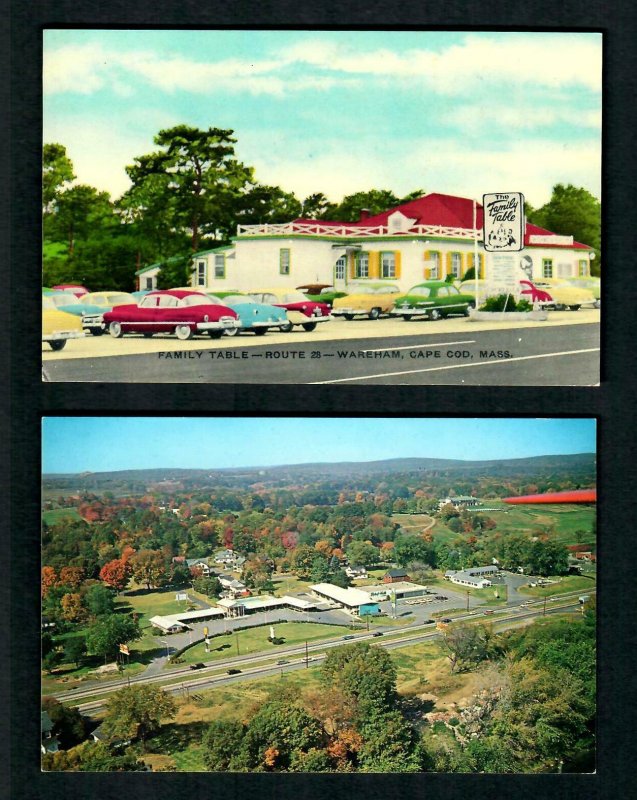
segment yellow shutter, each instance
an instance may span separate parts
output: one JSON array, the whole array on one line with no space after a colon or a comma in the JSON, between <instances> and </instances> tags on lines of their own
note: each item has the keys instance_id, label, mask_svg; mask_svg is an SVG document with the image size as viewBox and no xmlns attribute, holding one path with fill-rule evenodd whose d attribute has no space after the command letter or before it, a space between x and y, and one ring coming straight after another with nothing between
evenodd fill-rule
<instances>
[{"instance_id":1,"label":"yellow shutter","mask_svg":"<svg viewBox=\"0 0 637 800\"><path fill-rule=\"evenodd\" d=\"M369 268L368 270L370 279L378 279L380 276L380 251L368 251L369 264Z\"/></svg>"},{"instance_id":2,"label":"yellow shutter","mask_svg":"<svg viewBox=\"0 0 637 800\"><path fill-rule=\"evenodd\" d=\"M446 275L450 274L452 270L452 252L448 252L444 255L446 255L446 271L445 269L444 274L442 277L443 281L445 279Z\"/></svg>"},{"instance_id":3,"label":"yellow shutter","mask_svg":"<svg viewBox=\"0 0 637 800\"><path fill-rule=\"evenodd\" d=\"M349 263L349 269L350 279L355 279L355 253L351 251L348 255Z\"/></svg>"},{"instance_id":4,"label":"yellow shutter","mask_svg":"<svg viewBox=\"0 0 637 800\"><path fill-rule=\"evenodd\" d=\"M401 251L394 251L395 263L395 279L398 280L401 278Z\"/></svg>"}]
</instances>

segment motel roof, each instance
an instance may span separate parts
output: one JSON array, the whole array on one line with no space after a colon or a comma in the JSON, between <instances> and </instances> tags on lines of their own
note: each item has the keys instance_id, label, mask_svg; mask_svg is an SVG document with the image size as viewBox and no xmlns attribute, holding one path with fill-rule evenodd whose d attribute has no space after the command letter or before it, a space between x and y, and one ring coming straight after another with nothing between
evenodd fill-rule
<instances>
[{"instance_id":1,"label":"motel roof","mask_svg":"<svg viewBox=\"0 0 637 800\"><path fill-rule=\"evenodd\" d=\"M432 193L388 209L381 213L353 222L320 221L322 226L341 227L345 225L351 228L362 227L388 226L388 218L397 211L413 221L412 225L433 225L450 228L473 229L473 199L437 193ZM525 233L525 246L539 246L530 241L532 236L556 236L553 232L527 222ZM574 241L573 244L551 244L550 247L564 247L591 250L590 246ZM483 225L483 206L478 202L476 210L476 224L479 230ZM298 218L293 223L311 223L317 220ZM409 232L401 234L409 236Z\"/></svg>"},{"instance_id":2,"label":"motel roof","mask_svg":"<svg viewBox=\"0 0 637 800\"><path fill-rule=\"evenodd\" d=\"M337 602L350 606L365 604L372 602L368 592L359 589L349 588L345 589L328 583L320 583L315 585L310 586L310 589L320 594L326 595Z\"/></svg>"}]
</instances>

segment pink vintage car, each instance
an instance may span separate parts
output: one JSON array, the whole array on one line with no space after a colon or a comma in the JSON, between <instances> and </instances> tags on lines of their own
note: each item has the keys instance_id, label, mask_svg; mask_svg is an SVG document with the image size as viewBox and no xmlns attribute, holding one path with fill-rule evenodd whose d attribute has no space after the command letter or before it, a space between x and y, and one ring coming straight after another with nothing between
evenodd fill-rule
<instances>
[{"instance_id":1,"label":"pink vintage car","mask_svg":"<svg viewBox=\"0 0 637 800\"><path fill-rule=\"evenodd\" d=\"M113 337L118 338L129 333L141 333L145 336L151 336L155 333L173 333L181 340L191 339L195 333L207 334L213 338L220 338L225 331L241 327L235 311L219 302L215 303L206 295L196 291L174 290L149 292L136 304L118 306L103 315L103 325Z\"/></svg>"}]
</instances>

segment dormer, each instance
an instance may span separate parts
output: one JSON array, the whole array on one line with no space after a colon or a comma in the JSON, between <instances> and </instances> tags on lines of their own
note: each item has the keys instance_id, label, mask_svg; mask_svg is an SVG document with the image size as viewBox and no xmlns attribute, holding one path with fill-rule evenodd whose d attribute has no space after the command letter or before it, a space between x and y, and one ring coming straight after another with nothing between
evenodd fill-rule
<instances>
[{"instance_id":1,"label":"dormer","mask_svg":"<svg viewBox=\"0 0 637 800\"><path fill-rule=\"evenodd\" d=\"M411 219L407 217L401 212L397 210L388 216L387 225L388 223L388 231L390 234L405 233L409 231L417 220L415 218Z\"/></svg>"}]
</instances>

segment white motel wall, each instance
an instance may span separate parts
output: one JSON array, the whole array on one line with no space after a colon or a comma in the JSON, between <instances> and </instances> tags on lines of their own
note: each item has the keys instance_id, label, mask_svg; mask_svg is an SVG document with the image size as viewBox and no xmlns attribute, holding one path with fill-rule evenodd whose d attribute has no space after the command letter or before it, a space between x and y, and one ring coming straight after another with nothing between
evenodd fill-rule
<instances>
[{"instance_id":1,"label":"white motel wall","mask_svg":"<svg viewBox=\"0 0 637 800\"><path fill-rule=\"evenodd\" d=\"M244 291L279 287L292 288L311 283L323 283L351 293L359 281L371 280L395 284L403 291L425 280L444 280L449 274L461 281L473 264L476 251L480 278L489 280L495 272L494 258L500 254L485 252L480 240L482 233L482 208L470 199L433 193L371 217L362 217L358 222L350 223L299 219L283 224L241 225L230 245L195 253L191 265L191 286L212 292L233 290ZM527 222L525 228L524 249L511 255L518 267L518 279L564 278L590 275L591 248L566 236L560 236ZM154 288L158 264L138 271L139 288Z\"/></svg>"},{"instance_id":2,"label":"white motel wall","mask_svg":"<svg viewBox=\"0 0 637 800\"><path fill-rule=\"evenodd\" d=\"M236 239L233 247L196 254L193 258L192 286L212 292L229 290L248 291L260 288L279 287L292 288L312 283L332 284L339 290L353 292L357 283L367 280L381 281L399 286L402 291L426 280L443 280L451 273L460 280L473 265L474 253L472 240L455 239L383 238L339 246L339 240L300 237L286 238L275 236L269 238ZM515 255L521 263L523 257L531 258L531 281L545 277L575 277L590 274L590 252L562 247L527 247ZM492 255L479 246L478 257L481 278L489 279ZM359 253L367 254L367 275L356 270L361 258ZM393 264L393 268L382 274L381 257ZM519 279L529 278L520 266Z\"/></svg>"}]
</instances>

